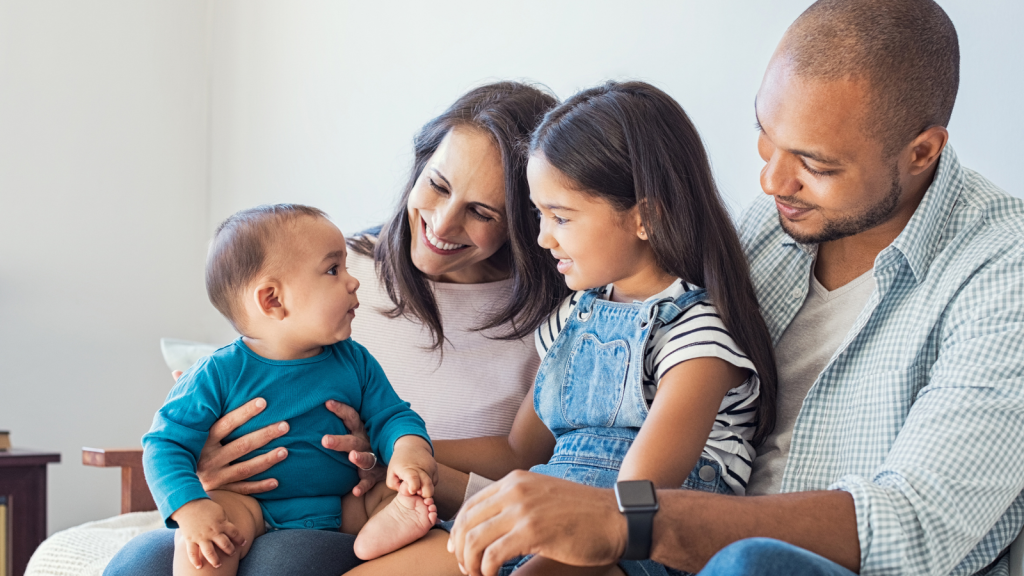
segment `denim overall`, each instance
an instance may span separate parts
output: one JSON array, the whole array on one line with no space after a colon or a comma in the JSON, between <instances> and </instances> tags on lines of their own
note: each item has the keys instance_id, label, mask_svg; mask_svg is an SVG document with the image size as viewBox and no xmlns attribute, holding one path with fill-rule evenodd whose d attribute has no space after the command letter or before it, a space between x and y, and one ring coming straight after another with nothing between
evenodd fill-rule
<instances>
[{"instance_id":1,"label":"denim overall","mask_svg":"<svg viewBox=\"0 0 1024 576\"><path fill-rule=\"evenodd\" d=\"M689 291L676 298L651 299L642 303L620 303L599 299L600 289L592 289L585 292L543 359L535 383L534 407L537 413L557 439L554 453L548 463L532 467L532 471L602 488L613 488L626 454L648 414L656 383L644 381L644 357L649 337L658 327L673 321L706 296L703 289ZM729 494L733 493L722 478L718 463L702 457L683 484L683 488ZM623 561L618 564L629 576L681 574L653 561ZM521 558L506 563L500 574L507 574L527 559Z\"/></svg>"}]
</instances>

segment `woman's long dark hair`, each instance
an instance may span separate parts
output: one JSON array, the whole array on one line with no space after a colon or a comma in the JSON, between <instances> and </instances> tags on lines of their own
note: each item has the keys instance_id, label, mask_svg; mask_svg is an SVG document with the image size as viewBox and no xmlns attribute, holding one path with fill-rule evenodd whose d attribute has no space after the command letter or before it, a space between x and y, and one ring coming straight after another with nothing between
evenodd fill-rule
<instances>
[{"instance_id":1,"label":"woman's long dark hair","mask_svg":"<svg viewBox=\"0 0 1024 576\"><path fill-rule=\"evenodd\" d=\"M395 307L385 313L392 318L403 315L420 320L432 332L432 349L441 349L445 340L440 314L428 279L414 265L411 258L412 232L410 228L407 209L408 198L425 166L449 131L456 126L471 126L489 133L500 153L504 174L506 215L509 241L494 257L505 258L511 279L511 293L507 302L481 323L477 330L501 328L492 338L506 340L519 339L530 335L569 293L554 261L537 243L539 224L531 205L526 175L527 153L530 135L548 111L558 104L552 95L532 86L516 82L498 82L473 89L461 97L443 113L426 124L414 138L414 163L407 183L393 215L383 227L376 241L363 237L349 241L353 250L374 258L378 275Z\"/></svg>"},{"instance_id":2,"label":"woman's long dark hair","mask_svg":"<svg viewBox=\"0 0 1024 576\"><path fill-rule=\"evenodd\" d=\"M774 428L777 375L770 334L760 312L747 265L734 225L719 195L701 138L681 106L663 91L643 82L610 83L580 92L548 113L532 138L530 153L540 153L583 192L605 199L621 211L637 206L658 265L667 272L706 289L734 341L750 358L760 377L760 400L753 443L758 446Z\"/></svg>"}]
</instances>

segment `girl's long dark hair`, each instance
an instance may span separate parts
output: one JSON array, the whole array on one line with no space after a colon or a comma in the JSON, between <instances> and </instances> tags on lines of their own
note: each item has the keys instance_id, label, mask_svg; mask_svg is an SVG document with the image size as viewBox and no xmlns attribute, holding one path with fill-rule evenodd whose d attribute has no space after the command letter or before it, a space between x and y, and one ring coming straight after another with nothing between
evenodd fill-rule
<instances>
[{"instance_id":1,"label":"girl's long dark hair","mask_svg":"<svg viewBox=\"0 0 1024 576\"><path fill-rule=\"evenodd\" d=\"M605 199L621 211L637 206L659 267L688 282L705 288L735 342L749 356L760 378L760 397L753 443L759 446L774 427L777 375L770 334L760 312L747 265L734 225L719 195L701 138L681 106L663 91L643 82L610 83L582 91L548 113L532 138L530 153L540 153L582 192Z\"/></svg>"},{"instance_id":2,"label":"girl's long dark hair","mask_svg":"<svg viewBox=\"0 0 1024 576\"><path fill-rule=\"evenodd\" d=\"M407 209L408 198L425 166L449 131L455 126L471 126L489 133L500 153L504 172L506 218L508 225L509 241L493 257L505 258L511 279L511 293L507 302L482 320L477 330L500 329L492 338L506 340L520 339L530 335L569 293L554 261L537 243L539 224L532 208L526 176L527 153L530 135L548 111L558 104L555 97L533 86L515 82L498 82L473 89L461 97L444 112L424 125L414 139L414 163L407 183L392 217L384 224L376 241L365 237L354 238L349 243L353 250L374 258L378 275L395 307L385 313L390 317L405 316L417 319L431 331L433 350L441 349L445 340L441 317L428 279L414 265L411 258L412 232L410 228Z\"/></svg>"}]
</instances>

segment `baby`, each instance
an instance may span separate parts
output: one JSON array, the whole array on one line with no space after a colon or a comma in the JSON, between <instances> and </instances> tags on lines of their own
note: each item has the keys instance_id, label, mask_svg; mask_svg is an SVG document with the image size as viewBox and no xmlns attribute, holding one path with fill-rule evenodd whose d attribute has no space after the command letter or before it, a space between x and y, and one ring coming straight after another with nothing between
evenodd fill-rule
<instances>
[{"instance_id":1,"label":"baby","mask_svg":"<svg viewBox=\"0 0 1024 576\"><path fill-rule=\"evenodd\" d=\"M206 281L209 298L243 336L193 366L180 377L143 440L146 479L168 527L175 528L174 574L233 574L254 540L269 530L299 528L338 530L357 535L355 553L365 560L397 549L423 536L438 519L432 499L436 467L424 422L394 391L376 360L350 337L360 283L346 272L346 238L321 210L300 205L259 206L231 216L217 229L207 262ZM256 396L266 399L266 409L228 437L228 441L283 419L289 423L289 433L246 457L250 458L285 447L289 458L252 480L275 477L278 487L253 497L220 490L205 492L196 474L196 464L213 422ZM355 408L365 423L373 451L388 467L387 480L359 499L349 493L359 480L357 471L344 454L321 447L324 435L349 433L325 405L331 399Z\"/></svg>"}]
</instances>

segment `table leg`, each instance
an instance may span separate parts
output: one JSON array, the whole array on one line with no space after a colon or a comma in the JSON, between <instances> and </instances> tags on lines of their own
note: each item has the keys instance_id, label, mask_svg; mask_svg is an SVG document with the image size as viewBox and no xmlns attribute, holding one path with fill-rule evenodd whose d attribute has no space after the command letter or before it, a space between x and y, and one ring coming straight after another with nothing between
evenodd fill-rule
<instances>
[{"instance_id":1,"label":"table leg","mask_svg":"<svg viewBox=\"0 0 1024 576\"><path fill-rule=\"evenodd\" d=\"M8 496L8 517L11 548L9 552L10 572L11 576L23 576L29 559L38 546L46 537L46 465L38 466L5 468L0 484L0 493Z\"/></svg>"}]
</instances>

